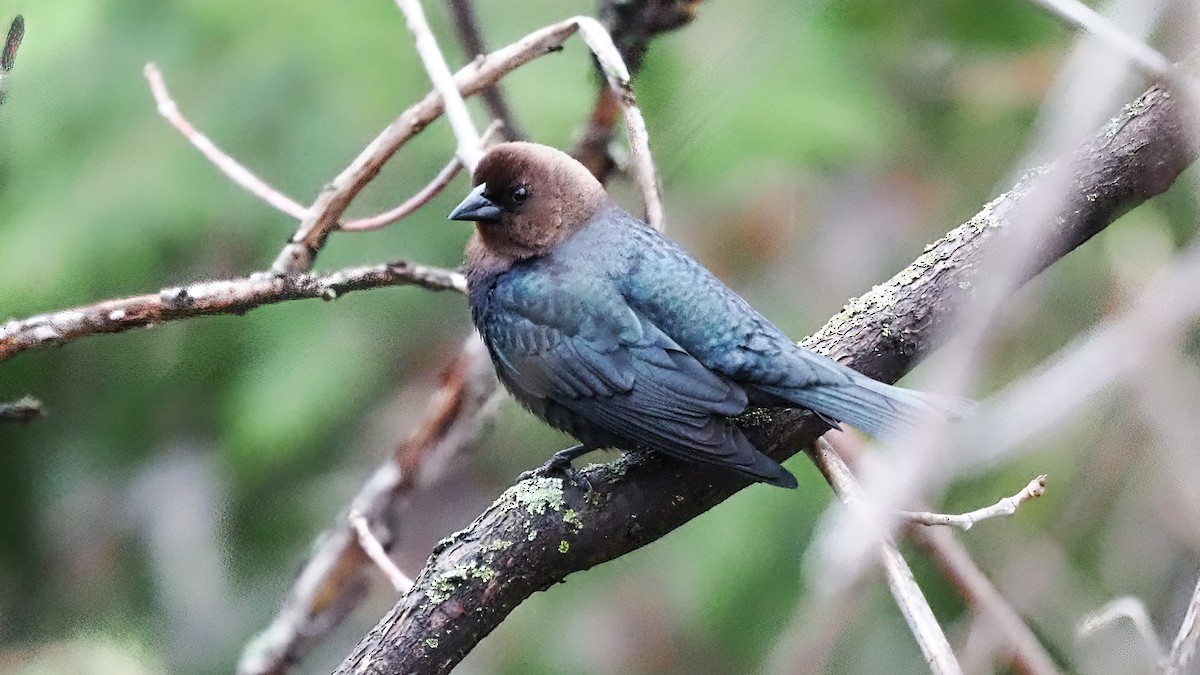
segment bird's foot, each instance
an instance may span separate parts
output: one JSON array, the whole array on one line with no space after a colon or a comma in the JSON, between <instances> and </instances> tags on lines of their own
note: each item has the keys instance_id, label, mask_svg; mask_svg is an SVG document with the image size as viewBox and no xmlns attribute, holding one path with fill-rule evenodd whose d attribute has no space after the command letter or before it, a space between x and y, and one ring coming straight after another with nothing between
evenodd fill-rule
<instances>
[{"instance_id":1,"label":"bird's foot","mask_svg":"<svg viewBox=\"0 0 1200 675\"><path fill-rule=\"evenodd\" d=\"M580 444L557 452L539 468L521 473L518 477L518 481L539 477L549 477L557 474L569 481L584 488L586 493L585 499L591 496L592 486L587 477L573 466L572 462L576 458L592 450Z\"/></svg>"}]
</instances>

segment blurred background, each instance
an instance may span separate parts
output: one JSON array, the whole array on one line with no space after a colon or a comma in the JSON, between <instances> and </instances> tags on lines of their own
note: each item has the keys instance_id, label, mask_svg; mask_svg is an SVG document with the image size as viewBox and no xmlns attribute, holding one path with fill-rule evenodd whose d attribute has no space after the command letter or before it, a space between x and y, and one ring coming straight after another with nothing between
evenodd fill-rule
<instances>
[{"instance_id":1,"label":"blurred background","mask_svg":"<svg viewBox=\"0 0 1200 675\"><path fill-rule=\"evenodd\" d=\"M470 325L463 297L392 287L351 295L336 302L295 301L232 317L199 318L22 354L0 365L0 401L36 395L50 414L27 424L0 424L0 671L20 673L220 673L232 670L245 643L270 622L318 535L342 517L359 486L414 426ZM670 234L788 333L800 339L856 296L903 267L941 234L971 216L1036 155L1040 112L1076 39L1027 0L893 2L764 0L702 3L694 23L653 41L636 85L661 171ZM231 184L157 115L141 69L155 61L185 114L215 142L282 191L305 204L402 110L430 89L400 14L390 1L251 3L228 0L0 0L0 22L22 12L27 30L0 114L0 321L204 279L238 277L268 267L296 224ZM751 487L663 540L530 598L462 664L463 673L735 673L762 669L803 599L805 554L831 491L804 457L788 462L802 488ZM1019 460L953 485L939 508L967 511L1014 492L1038 472L1051 474L1049 492L1011 517L981 524L960 538L1065 667L1096 669L1074 634L1081 617L1116 596L1139 596L1162 635L1173 636L1200 562L1200 535L1155 448L1165 441L1118 390ZM1131 279L1142 279L1192 236L1196 202L1185 179L1169 194L1141 207L1021 290L1006 307L980 363L978 398L1016 379L1122 303ZM523 472L569 442L506 400L478 450L435 495L419 497L396 558L414 574L436 540L466 524ZM591 110L596 84L586 49L574 38L563 52L540 59L503 80L509 103L532 140L567 148ZM444 219L469 186L462 177L418 214L380 232L334 235L316 263L317 271L404 258L447 267L459 265L468 228ZM862 588L863 609L842 629L827 667L832 672L920 672L925 664L881 581ZM440 120L402 150L350 209L352 218L388 209L427 183L453 152L450 128ZM520 0L477 7L489 48L499 47L542 25L596 8L580 0ZM330 671L396 599L381 579L364 605L296 670L307 674ZM930 562L914 549L911 563L954 643L967 644L972 615ZM1187 53L1188 3L1176 3L1152 38L1174 59ZM453 65L463 63L445 7L429 0L425 9ZM618 178L612 192L634 211L641 209L630 181ZM1119 86L1121 102L1146 87L1132 75ZM1137 2L1101 8L1115 16L1136 14Z\"/></svg>"}]
</instances>

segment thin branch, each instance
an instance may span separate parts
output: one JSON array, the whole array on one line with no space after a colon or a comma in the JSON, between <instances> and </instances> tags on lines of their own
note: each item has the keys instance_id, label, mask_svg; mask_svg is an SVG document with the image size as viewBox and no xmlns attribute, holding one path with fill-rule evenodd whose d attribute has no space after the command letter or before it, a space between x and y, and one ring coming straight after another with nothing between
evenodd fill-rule
<instances>
[{"instance_id":1,"label":"thin branch","mask_svg":"<svg viewBox=\"0 0 1200 675\"><path fill-rule=\"evenodd\" d=\"M1167 656L1163 665L1163 671L1168 675L1181 675L1191 672L1190 665L1195 655L1197 645L1200 641L1200 584L1200 580L1198 580L1181 623L1170 652Z\"/></svg>"},{"instance_id":2,"label":"thin branch","mask_svg":"<svg viewBox=\"0 0 1200 675\"><path fill-rule=\"evenodd\" d=\"M156 102L158 112L213 164L235 183L283 213L297 219L304 219L309 210L264 181L221 150L206 136L198 131L182 114L166 87L162 74L155 64L148 62L143 71Z\"/></svg>"},{"instance_id":3,"label":"thin branch","mask_svg":"<svg viewBox=\"0 0 1200 675\"><path fill-rule=\"evenodd\" d=\"M398 568L389 556L381 543L372 532L368 520L361 512L354 510L348 515L348 520L355 533L359 544L363 551L384 574L398 593L402 594L406 593L411 589L413 582L411 578Z\"/></svg>"},{"instance_id":4,"label":"thin branch","mask_svg":"<svg viewBox=\"0 0 1200 675\"><path fill-rule=\"evenodd\" d=\"M699 0L644 0L640 2L628 2L621 0L600 0L598 10L600 20L611 36L631 74L636 74L640 71L647 48L651 40L660 34L680 28L695 18ZM614 127L620 111L617 97L605 81L601 81L592 111L570 152L603 183L618 166L610 151Z\"/></svg>"},{"instance_id":5,"label":"thin branch","mask_svg":"<svg viewBox=\"0 0 1200 675\"><path fill-rule=\"evenodd\" d=\"M7 92L7 78L15 66L16 55L25 34L25 24L23 15L19 14L14 17L11 23L0 54L0 106L4 103Z\"/></svg>"},{"instance_id":6,"label":"thin branch","mask_svg":"<svg viewBox=\"0 0 1200 675\"><path fill-rule=\"evenodd\" d=\"M630 74L619 51L604 26L590 17L580 16L574 19L580 35L593 53L622 107L633 158L634 173L645 203L647 222L657 229L662 230L664 217L658 180L651 153L645 119L637 105ZM443 56L428 25L418 0L395 0L407 17L409 29L413 33L417 49L436 90L445 102L446 113L458 142L457 155L465 166L472 168L482 154L481 141Z\"/></svg>"},{"instance_id":7,"label":"thin branch","mask_svg":"<svg viewBox=\"0 0 1200 675\"><path fill-rule=\"evenodd\" d=\"M567 575L616 558L664 536L749 485L746 480L704 466L633 454L613 463L583 470L593 489L589 499L580 487L553 480L525 481L514 487L467 528L445 540L416 578L414 588L367 634L338 670L344 674L374 667L386 672L447 672L524 599L563 580ZM939 344L941 327L954 325L955 315L976 300L970 291L979 278L981 264L1011 237L1034 231L1038 258L1022 272L1026 280L1084 242L1134 206L1166 190L1194 158L1176 99L1153 87L1067 161L1025 176L1013 189L987 205L977 216L947 234L904 270L856 300L802 344L882 381L893 382ZM754 415L744 420L744 431L754 445L776 460L786 459L829 429L805 411L787 410ZM1061 207L1044 220L1014 217L1026 199L1042 199L1041 185L1058 183L1064 172L1071 190Z\"/></svg>"},{"instance_id":8,"label":"thin branch","mask_svg":"<svg viewBox=\"0 0 1200 675\"><path fill-rule=\"evenodd\" d=\"M396 222L414 213L436 196L461 172L463 166L457 157L453 157L431 182L407 200L392 210L371 217L340 223L339 231L358 232L380 229ZM502 127L502 123L496 120L484 131L483 142L485 147L491 142Z\"/></svg>"},{"instance_id":9,"label":"thin branch","mask_svg":"<svg viewBox=\"0 0 1200 675\"><path fill-rule=\"evenodd\" d=\"M961 673L961 668L940 625L894 541L884 531L881 523L876 522L867 536L879 538L880 560L888 585L899 608L921 649L932 672L938 675ZM842 503L857 513L866 522L872 522L872 511L866 507L867 497L850 469L829 443L822 438L818 438L810 449L809 454Z\"/></svg>"},{"instance_id":10,"label":"thin branch","mask_svg":"<svg viewBox=\"0 0 1200 675\"><path fill-rule=\"evenodd\" d=\"M1170 60L1154 49L1122 29L1078 0L1029 0L1072 27L1085 31L1102 40L1126 56L1144 72L1155 80L1166 82L1173 77L1173 68Z\"/></svg>"},{"instance_id":11,"label":"thin branch","mask_svg":"<svg viewBox=\"0 0 1200 675\"><path fill-rule=\"evenodd\" d=\"M381 229L413 214L435 197L453 181L464 168L458 157L453 157L432 181L407 200L389 211L369 217L341 223L337 230L345 232L363 232Z\"/></svg>"},{"instance_id":12,"label":"thin branch","mask_svg":"<svg viewBox=\"0 0 1200 675\"><path fill-rule=\"evenodd\" d=\"M24 422L45 415L45 409L40 401L32 397L26 396L18 400L6 403L0 403L0 422Z\"/></svg>"},{"instance_id":13,"label":"thin branch","mask_svg":"<svg viewBox=\"0 0 1200 675\"><path fill-rule=\"evenodd\" d=\"M444 112L443 97L434 91L409 108L373 140L350 165L323 189L304 217L292 239L279 253L271 268L273 274L285 276L303 273L310 269L318 252L351 202L403 145ZM538 57L557 50L568 37L585 25L593 26L589 31L591 41L602 46L608 34L597 34L595 21L587 17L575 17L532 32L521 40L474 61L454 75L454 85L462 96L474 95L513 70ZM627 110L634 111L630 117L631 143L635 149L642 148L640 165L650 180L642 180L648 211L658 211L657 182L645 169L653 170L644 133L637 134L639 115L630 91L622 100ZM608 58L610 68L620 71L623 67ZM623 86L628 87L627 76ZM639 127L644 131L644 121Z\"/></svg>"},{"instance_id":14,"label":"thin branch","mask_svg":"<svg viewBox=\"0 0 1200 675\"><path fill-rule=\"evenodd\" d=\"M242 314L257 307L293 300L315 298L332 300L348 292L390 286L415 285L434 290L466 291L462 273L403 261L377 265L349 268L323 275L301 275L285 278L263 273L237 279L202 282L185 286L164 288L157 293L110 300L19 320L12 320L0 326L0 362L26 350L60 345L91 335L117 333L170 321L219 314Z\"/></svg>"},{"instance_id":15,"label":"thin branch","mask_svg":"<svg viewBox=\"0 0 1200 675\"><path fill-rule=\"evenodd\" d=\"M973 561L965 547L957 540L952 532L940 528L912 527L907 531L927 552L968 605L988 627L988 634L993 635L1009 658L1015 671L1024 675L1055 675L1059 671L1053 659L1030 628Z\"/></svg>"},{"instance_id":16,"label":"thin branch","mask_svg":"<svg viewBox=\"0 0 1200 675\"><path fill-rule=\"evenodd\" d=\"M1043 474L1032 480L1016 494L1002 499L992 505L961 514L948 514L925 511L901 511L899 515L900 519L916 524L930 526L952 526L967 530L980 521L1000 516L1006 516L1014 514L1019 506L1025 502L1044 495L1047 476Z\"/></svg>"},{"instance_id":17,"label":"thin branch","mask_svg":"<svg viewBox=\"0 0 1200 675\"><path fill-rule=\"evenodd\" d=\"M456 156L464 166L473 169L482 154L482 139L471 118L459 89L424 15L419 0L395 0L397 4L406 17L407 25L414 38L415 45L436 92L442 99L446 116L457 140Z\"/></svg>"},{"instance_id":18,"label":"thin branch","mask_svg":"<svg viewBox=\"0 0 1200 675\"><path fill-rule=\"evenodd\" d=\"M379 172L387 161L407 142L443 113L442 98L436 93L431 93L406 110L377 136L350 164L322 190L290 241L279 254L272 266L272 272L281 275L296 274L310 269L316 255L350 203ZM455 75L456 85L463 96L469 96L498 81L504 75L538 57L557 50L567 38L577 30L575 19L569 19L533 32L516 42L470 63Z\"/></svg>"},{"instance_id":19,"label":"thin branch","mask_svg":"<svg viewBox=\"0 0 1200 675\"><path fill-rule=\"evenodd\" d=\"M967 472L991 465L1001 457L1011 459L1022 453L1027 442L1066 419L1096 395L1157 358L1182 339L1200 314L1200 296L1193 291L1200 286L1200 242L1195 242L1172 262L1158 271L1126 309L1105 319L1086 335L1076 339L1045 360L1036 375L1018 381L992 397L990 401L968 425L989 429L990 433L955 457L955 470Z\"/></svg>"},{"instance_id":20,"label":"thin branch","mask_svg":"<svg viewBox=\"0 0 1200 675\"><path fill-rule=\"evenodd\" d=\"M220 170L237 184L285 214L301 220L308 214L308 209L263 181L220 149L208 138L197 130L182 114L177 105L170 96L160 71L154 64L146 64L145 74L161 115L170 123ZM390 211L374 216L341 223L337 229L349 232L369 231L383 228L410 215L440 193L461 171L462 164L455 158L425 187L408 200ZM486 144L499 125L493 124L485 134L482 141Z\"/></svg>"},{"instance_id":21,"label":"thin branch","mask_svg":"<svg viewBox=\"0 0 1200 675\"><path fill-rule=\"evenodd\" d=\"M619 51L604 26L589 17L577 17L580 34L595 56L624 114L627 135L630 142L634 175L641 191L646 212L646 222L660 231L664 228L664 215L658 178L651 154L645 119L637 105L630 74Z\"/></svg>"},{"instance_id":22,"label":"thin branch","mask_svg":"<svg viewBox=\"0 0 1200 675\"><path fill-rule=\"evenodd\" d=\"M3 49L0 53L0 74L5 74L11 72L15 66L16 54L23 40L25 32L25 24L23 15L19 14L12 20L3 45Z\"/></svg>"},{"instance_id":23,"label":"thin branch","mask_svg":"<svg viewBox=\"0 0 1200 675\"><path fill-rule=\"evenodd\" d=\"M480 31L472 0L448 0L453 16L453 24L467 61L487 53L484 41ZM483 89L481 95L493 119L501 122L503 126L503 136L509 140L522 140L526 138L503 94L500 84L494 84Z\"/></svg>"},{"instance_id":24,"label":"thin branch","mask_svg":"<svg viewBox=\"0 0 1200 675\"><path fill-rule=\"evenodd\" d=\"M1132 596L1124 596L1110 601L1094 612L1085 616L1079 623L1076 632L1078 638L1083 639L1124 619L1129 620L1145 645L1161 663L1166 657L1160 641L1144 604L1140 599Z\"/></svg>"},{"instance_id":25,"label":"thin branch","mask_svg":"<svg viewBox=\"0 0 1200 675\"><path fill-rule=\"evenodd\" d=\"M620 168L620 164L613 154L611 146L613 139L613 128L621 112L615 93L604 81L598 90L591 114L571 149L570 154L583 164L594 175L603 182L615 171Z\"/></svg>"},{"instance_id":26,"label":"thin branch","mask_svg":"<svg viewBox=\"0 0 1200 675\"><path fill-rule=\"evenodd\" d=\"M1023 675L1056 675L1059 671L1052 658L1037 637L1017 612L1000 593L974 561L967 550L950 531L943 528L919 526L911 523L904 532L923 547L970 608L984 624L987 634L995 639L1015 670ZM841 434L831 434L824 439L854 470L862 450L862 443L852 436ZM838 598L835 602L845 603L847 598Z\"/></svg>"},{"instance_id":27,"label":"thin branch","mask_svg":"<svg viewBox=\"0 0 1200 675\"><path fill-rule=\"evenodd\" d=\"M370 529L392 545L409 512L407 496L445 480L464 455L473 449L481 430L488 424L501 397L484 345L473 333L443 374L443 383L432 398L414 432L389 455L353 498L351 509L365 516ZM341 521L322 536L270 626L246 647L237 669L243 675L279 674L300 661L312 646L337 627L365 596L368 578L368 560L346 521Z\"/></svg>"},{"instance_id":28,"label":"thin branch","mask_svg":"<svg viewBox=\"0 0 1200 675\"><path fill-rule=\"evenodd\" d=\"M1191 360L1184 336L1177 330L1169 330L1174 336L1175 343L1168 348L1161 346L1151 348L1146 356L1136 359L1141 362L1131 383L1142 413L1142 421L1155 437L1146 446L1155 448L1166 484L1158 487L1166 493L1175 492L1174 499L1178 505L1171 511L1185 521L1195 522L1200 510L1195 490L1199 472L1195 464L1195 412L1200 406L1200 398L1195 391L1195 383L1200 377L1200 371ZM1194 588L1168 654L1160 658L1159 665L1162 672L1169 675L1182 675L1196 672L1196 668L1190 667L1200 635L1200 624L1197 620L1200 609L1200 579ZM1136 292L1145 286L1145 280L1134 276L1133 269L1118 269L1124 304L1135 304L1142 301Z\"/></svg>"}]
</instances>

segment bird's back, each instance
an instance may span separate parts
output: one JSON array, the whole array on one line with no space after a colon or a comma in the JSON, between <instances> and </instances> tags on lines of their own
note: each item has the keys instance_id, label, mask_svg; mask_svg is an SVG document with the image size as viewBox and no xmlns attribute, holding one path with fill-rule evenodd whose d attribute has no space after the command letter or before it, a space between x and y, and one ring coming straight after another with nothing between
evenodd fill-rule
<instances>
[{"instance_id":1,"label":"bird's back","mask_svg":"<svg viewBox=\"0 0 1200 675\"><path fill-rule=\"evenodd\" d=\"M846 379L842 368L796 347L784 333L672 241L612 203L604 217L580 232L555 253L570 259L587 261L584 265L603 269L627 306L648 319L706 367L733 381L749 385L803 386L812 381Z\"/></svg>"}]
</instances>

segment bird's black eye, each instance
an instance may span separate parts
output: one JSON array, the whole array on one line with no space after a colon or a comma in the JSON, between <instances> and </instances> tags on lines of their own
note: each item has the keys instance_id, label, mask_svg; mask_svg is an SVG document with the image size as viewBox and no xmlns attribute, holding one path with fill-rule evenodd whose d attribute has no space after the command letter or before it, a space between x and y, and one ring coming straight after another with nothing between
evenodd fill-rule
<instances>
[{"instance_id":1,"label":"bird's black eye","mask_svg":"<svg viewBox=\"0 0 1200 675\"><path fill-rule=\"evenodd\" d=\"M509 197L512 204L518 206L526 202L530 195L529 190L523 185L518 185L510 190Z\"/></svg>"}]
</instances>

